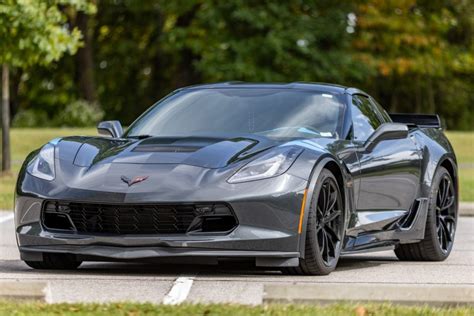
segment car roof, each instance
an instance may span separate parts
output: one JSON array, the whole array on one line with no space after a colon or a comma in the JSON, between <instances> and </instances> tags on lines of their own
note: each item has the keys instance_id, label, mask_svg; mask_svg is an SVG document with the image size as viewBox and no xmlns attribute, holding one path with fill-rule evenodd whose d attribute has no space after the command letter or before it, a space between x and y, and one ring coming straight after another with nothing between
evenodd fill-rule
<instances>
[{"instance_id":1,"label":"car roof","mask_svg":"<svg viewBox=\"0 0 474 316\"><path fill-rule=\"evenodd\" d=\"M289 89L312 90L325 92L332 93L346 93L353 94L358 93L366 95L367 94L358 89L335 84L314 82L302 82L280 83L253 83L237 81L228 81L230 82L225 82L195 85L182 88L183 89L208 89L231 88L259 88L276 89L274 88L283 89Z\"/></svg>"}]
</instances>

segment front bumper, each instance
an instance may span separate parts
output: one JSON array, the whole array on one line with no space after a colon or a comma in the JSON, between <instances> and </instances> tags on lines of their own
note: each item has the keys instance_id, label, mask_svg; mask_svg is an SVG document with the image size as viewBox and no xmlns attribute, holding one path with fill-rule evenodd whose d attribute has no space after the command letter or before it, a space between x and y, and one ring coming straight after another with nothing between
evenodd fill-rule
<instances>
[{"instance_id":1,"label":"front bumper","mask_svg":"<svg viewBox=\"0 0 474 316\"><path fill-rule=\"evenodd\" d=\"M298 229L303 193L307 185L307 180L288 174L274 178L235 185L227 184L201 190L193 193L185 192L181 195L175 191L171 201L169 193L164 197L152 192L125 192L119 193L101 192L69 187L55 191L49 182L46 186L47 190L41 190L44 181L27 175L17 190L15 210L15 220L18 245L24 260L32 259L39 260L42 253L64 253L73 254L91 260L134 260L170 257L259 258L256 265L281 265L280 260L284 265L295 264L294 259L299 257L299 247L300 237ZM83 202L97 202L130 203L139 201L154 202L186 202L201 203L207 201L223 202L230 205L238 221L238 226L228 234L199 234L149 235L105 235L52 231L45 228L41 219L44 200L66 200L73 201L77 199ZM267 264L268 259L274 263Z\"/></svg>"}]
</instances>

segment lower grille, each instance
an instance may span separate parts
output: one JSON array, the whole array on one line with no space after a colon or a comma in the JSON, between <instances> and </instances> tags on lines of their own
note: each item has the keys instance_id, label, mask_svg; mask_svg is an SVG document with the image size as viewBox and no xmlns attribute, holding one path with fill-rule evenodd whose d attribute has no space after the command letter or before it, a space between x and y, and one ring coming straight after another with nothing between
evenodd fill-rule
<instances>
[{"instance_id":1,"label":"lower grille","mask_svg":"<svg viewBox=\"0 0 474 316\"><path fill-rule=\"evenodd\" d=\"M226 232L236 226L236 220L227 206L210 204L210 205L126 205L95 204L52 201L45 203L43 211L43 223L46 228L53 229L69 230L82 233L115 234L182 234L192 231L205 231L209 225L205 225L211 218L215 220L217 214L222 214L218 217L226 224L218 228ZM222 209L226 210L223 215Z\"/></svg>"}]
</instances>

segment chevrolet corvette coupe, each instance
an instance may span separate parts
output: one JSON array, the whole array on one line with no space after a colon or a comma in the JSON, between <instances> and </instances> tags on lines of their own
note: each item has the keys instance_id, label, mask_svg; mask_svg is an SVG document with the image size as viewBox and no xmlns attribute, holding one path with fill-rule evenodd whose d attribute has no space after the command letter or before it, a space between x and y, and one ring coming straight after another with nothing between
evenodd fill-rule
<instances>
[{"instance_id":1,"label":"chevrolet corvette coupe","mask_svg":"<svg viewBox=\"0 0 474 316\"><path fill-rule=\"evenodd\" d=\"M418 260L441 261L448 257L453 246L457 220L458 197L457 164L453 149L443 133L438 115L389 114L370 96L360 90L336 85L310 83L256 84L232 82L194 86L179 89L155 104L124 131L117 120L99 123L97 137L74 136L55 139L31 153L23 164L16 187L15 215L16 235L22 260L30 267L38 269L75 269L84 261L190 261L216 264L223 260L249 260L256 266L275 268L289 274L324 275L334 270L341 255L356 252L392 249L400 260Z\"/></svg>"}]
</instances>

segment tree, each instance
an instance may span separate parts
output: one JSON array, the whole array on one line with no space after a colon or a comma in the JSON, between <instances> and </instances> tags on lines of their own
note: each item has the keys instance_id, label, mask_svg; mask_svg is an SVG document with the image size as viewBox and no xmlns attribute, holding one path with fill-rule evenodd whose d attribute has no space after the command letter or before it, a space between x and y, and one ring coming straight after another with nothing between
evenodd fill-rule
<instances>
[{"instance_id":1,"label":"tree","mask_svg":"<svg viewBox=\"0 0 474 316\"><path fill-rule=\"evenodd\" d=\"M9 135L10 120L9 107L9 67L18 67L23 68L38 64L48 64L59 59L66 53L75 53L81 42L81 33L78 29L69 30L65 25L66 17L61 9L69 7L89 12L94 11L94 6L85 0L52 0L48 1L26 0L4 0L0 5L0 64L2 64L2 172L8 172L11 167L11 161Z\"/></svg>"},{"instance_id":2,"label":"tree","mask_svg":"<svg viewBox=\"0 0 474 316\"><path fill-rule=\"evenodd\" d=\"M472 1L464 0L411 0L393 1L372 0L359 3L356 9L357 22L353 44L354 54L368 68L366 81L360 83L364 88L379 98L394 112L423 112L440 113L448 122L448 127L469 128L469 121L474 117L474 111L470 110L474 69L472 30L472 14L474 7Z\"/></svg>"},{"instance_id":3,"label":"tree","mask_svg":"<svg viewBox=\"0 0 474 316\"><path fill-rule=\"evenodd\" d=\"M164 2L163 7L170 17L166 23L170 31L166 34L167 43L171 43L178 51L191 50L194 55L188 62L188 68L195 67L205 81L239 80L252 81L329 81L342 83L350 77L357 76L359 68L348 52L350 45L350 33L346 32L348 14L352 11L352 4L348 1L301 1L297 0L279 1L246 1L242 0L228 1L209 0L205 1L194 0L182 5L172 1ZM180 18L173 19L172 13L178 16L185 16L185 9L192 12L192 20L183 25L179 25Z\"/></svg>"}]
</instances>

